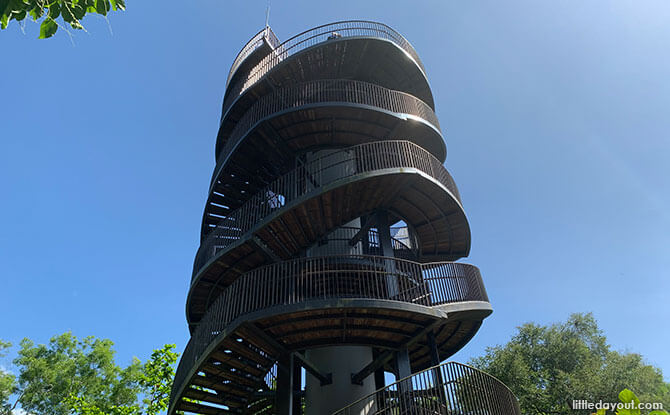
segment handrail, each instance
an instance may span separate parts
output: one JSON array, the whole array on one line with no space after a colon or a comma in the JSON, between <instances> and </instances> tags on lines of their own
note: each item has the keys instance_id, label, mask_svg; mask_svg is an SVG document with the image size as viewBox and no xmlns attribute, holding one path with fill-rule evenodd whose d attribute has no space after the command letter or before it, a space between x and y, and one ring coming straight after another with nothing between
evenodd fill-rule
<instances>
[{"instance_id":1,"label":"handrail","mask_svg":"<svg viewBox=\"0 0 670 415\"><path fill-rule=\"evenodd\" d=\"M232 151L258 122L274 114L298 107L313 104L341 102L347 104L356 104L379 108L396 114L411 115L424 120L440 132L440 126L437 116L430 106L415 96L399 91L388 89L381 86L361 81L337 79L311 81L281 88L259 99L249 108L238 122L225 140L217 143L217 158L219 162L212 180L219 174L225 160L225 156Z\"/></svg>"},{"instance_id":2,"label":"handrail","mask_svg":"<svg viewBox=\"0 0 670 415\"><path fill-rule=\"evenodd\" d=\"M429 307L464 301L489 301L479 269L473 265L450 262L421 263L396 258L362 255L340 255L336 256L302 258L276 263L255 269L244 274L227 287L210 306L195 330L181 358L175 377L171 399L173 399L190 371L213 340L233 321L243 315L281 305L285 306L315 300L350 298L388 300L415 304Z\"/></svg>"},{"instance_id":3,"label":"handrail","mask_svg":"<svg viewBox=\"0 0 670 415\"><path fill-rule=\"evenodd\" d=\"M371 171L393 168L414 168L423 172L435 179L451 192L460 204L460 196L453 179L438 159L421 147L408 141L388 140L361 144L331 153L301 166L282 176L259 191L246 202L227 216L221 219L202 241L195 258L192 279L196 277L200 271L221 250L242 238L245 234L256 227L262 220L291 202L310 193L316 193L322 187L339 180Z\"/></svg>"},{"instance_id":4,"label":"handrail","mask_svg":"<svg viewBox=\"0 0 670 415\"><path fill-rule=\"evenodd\" d=\"M278 64L292 55L314 45L336 38L355 37L374 37L392 41L407 53L419 66L425 74L425 69L413 47L403 36L385 24L370 21L358 20L331 23L313 28L294 36L280 44L254 67L246 77L242 77L228 89L224 100L222 114L226 113L233 101L252 86Z\"/></svg>"},{"instance_id":5,"label":"handrail","mask_svg":"<svg viewBox=\"0 0 670 415\"><path fill-rule=\"evenodd\" d=\"M264 41L267 41L273 49L280 45L280 41L268 25L249 40L237 55L230 69L226 83L226 88L239 67L250 54L263 44Z\"/></svg>"},{"instance_id":6,"label":"handrail","mask_svg":"<svg viewBox=\"0 0 670 415\"><path fill-rule=\"evenodd\" d=\"M318 256L343 254L343 253L363 255L383 255L381 244L378 231L374 229L368 229L364 238L362 238L355 244L351 246L350 242L359 232L361 228L350 226L344 226L337 229L321 239L316 246L312 246L310 249L318 248ZM391 237L391 245L395 257L410 260L417 260L419 256L418 243L416 236L410 233L407 226L392 228L397 232L407 234L403 237ZM321 245L327 241L327 245Z\"/></svg>"},{"instance_id":7,"label":"handrail","mask_svg":"<svg viewBox=\"0 0 670 415\"><path fill-rule=\"evenodd\" d=\"M478 414L497 415L521 415L518 401L512 391L498 379L473 367L456 362L447 362L419 372L399 380L360 399L333 413L332 415L357 415L364 413L368 415L395 414L439 414L462 415ZM364 408L368 409L364 412L360 412Z\"/></svg>"}]
</instances>

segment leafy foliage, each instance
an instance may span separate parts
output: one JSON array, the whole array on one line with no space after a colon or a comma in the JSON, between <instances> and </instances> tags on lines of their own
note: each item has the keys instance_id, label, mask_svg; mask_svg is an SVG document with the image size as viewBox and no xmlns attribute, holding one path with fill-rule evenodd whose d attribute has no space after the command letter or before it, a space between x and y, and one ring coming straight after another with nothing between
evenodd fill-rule
<instances>
[{"instance_id":1,"label":"leafy foliage","mask_svg":"<svg viewBox=\"0 0 670 415\"><path fill-rule=\"evenodd\" d=\"M174 367L178 357L178 353L174 352L175 345L169 344L153 352L149 361L144 365L140 380L140 384L144 389L147 396L144 400L147 414L157 414L162 411L167 409L169 401L169 396L175 372Z\"/></svg>"},{"instance_id":2,"label":"leafy foliage","mask_svg":"<svg viewBox=\"0 0 670 415\"><path fill-rule=\"evenodd\" d=\"M141 413L140 407L136 405L111 405L104 409L104 410L95 404L91 403L84 398L72 395L67 398L66 403L69 408L70 406L72 414L85 415L140 415Z\"/></svg>"},{"instance_id":3,"label":"leafy foliage","mask_svg":"<svg viewBox=\"0 0 670 415\"><path fill-rule=\"evenodd\" d=\"M619 400L624 404L628 403L632 403L638 408L640 401L637 397L632 391L628 389L623 389L619 394ZM640 409L622 408L617 411L616 415L640 415Z\"/></svg>"},{"instance_id":4,"label":"leafy foliage","mask_svg":"<svg viewBox=\"0 0 670 415\"><path fill-rule=\"evenodd\" d=\"M10 373L5 372L0 368L0 415L6 415L11 413L11 407L9 403L9 398L15 390L15 377ZM0 357L3 357L5 354L5 350L12 346L11 344L0 340Z\"/></svg>"},{"instance_id":5,"label":"leafy foliage","mask_svg":"<svg viewBox=\"0 0 670 415\"><path fill-rule=\"evenodd\" d=\"M169 393L174 375L174 367L178 354L173 351L175 345L166 345L152 353L151 358L143 364L136 357L125 369L114 362L113 342L89 337L79 340L69 332L52 338L47 345L36 345L28 339L23 340L14 363L18 370L18 382L11 377L6 389L0 376L0 404L4 411L0 415L12 414L8 400L12 393L18 395L17 402L25 412L43 415L66 415L70 414L89 415L154 415L167 408Z\"/></svg>"},{"instance_id":6,"label":"leafy foliage","mask_svg":"<svg viewBox=\"0 0 670 415\"><path fill-rule=\"evenodd\" d=\"M34 413L54 415L67 415L70 411L67 399L71 395L79 396L101 408L107 408L113 405L131 405L140 389L139 380L141 366L139 360L135 359L129 366L123 369L114 363L113 343L109 340L98 340L90 336L80 341L69 332L52 338L48 345L37 345L25 338L20 344L21 348L15 361L20 370L18 381L22 395L20 402L24 410Z\"/></svg>"},{"instance_id":7,"label":"leafy foliage","mask_svg":"<svg viewBox=\"0 0 670 415\"><path fill-rule=\"evenodd\" d=\"M471 364L493 375L509 386L519 399L523 414L579 414L569 408L573 400L617 402L621 391L627 388L640 392L640 400L644 402L662 402L666 408L670 407L670 385L664 381L660 370L644 363L641 355L630 353L624 354L611 350L592 314L573 314L566 323L543 326L530 323L520 326L515 336L506 345L488 348L484 356L474 359Z\"/></svg>"},{"instance_id":8,"label":"leafy foliage","mask_svg":"<svg viewBox=\"0 0 670 415\"><path fill-rule=\"evenodd\" d=\"M58 28L66 25L79 30L84 29L81 21L87 13L95 13L105 16L111 11L125 10L125 0L0 0L0 28L5 29L11 20L22 21L27 18L31 18L34 22L41 21L39 39L50 38L57 32Z\"/></svg>"},{"instance_id":9,"label":"leafy foliage","mask_svg":"<svg viewBox=\"0 0 670 415\"><path fill-rule=\"evenodd\" d=\"M640 401L637 397L632 391L628 389L623 389L619 394L619 399L621 403L626 404L634 404L633 408L624 408L617 410L616 415L641 415L641 410L639 409ZM668 412L664 410L654 410L650 412L649 411L649 415L668 415ZM595 415L603 415L606 413L603 411L598 411L599 413Z\"/></svg>"}]
</instances>

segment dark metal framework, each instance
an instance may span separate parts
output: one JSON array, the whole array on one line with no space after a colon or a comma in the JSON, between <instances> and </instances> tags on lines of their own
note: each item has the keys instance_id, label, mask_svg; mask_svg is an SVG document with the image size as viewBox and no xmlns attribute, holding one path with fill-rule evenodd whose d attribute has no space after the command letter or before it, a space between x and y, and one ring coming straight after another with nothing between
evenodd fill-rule
<instances>
[{"instance_id":1,"label":"dark metal framework","mask_svg":"<svg viewBox=\"0 0 670 415\"><path fill-rule=\"evenodd\" d=\"M216 148L216 163L203 216L201 244L195 258L186 311L191 338L179 362L170 399L169 415L181 412L204 414L301 414L306 395L301 386L301 368L324 387L335 380L308 357L310 349L347 345L365 346L372 350L372 360L351 373L351 385L360 385L373 374L376 386L383 387L385 370L403 379L341 410L337 415L360 413L356 405L364 405L369 414L518 414L515 397L500 382L474 369L454 363L435 366L466 345L492 310L478 268L454 261L469 255L470 230L455 182L445 168L446 149L422 62L409 42L387 25L365 21L346 21L315 27L281 43L268 26L255 35L238 53L228 75Z\"/></svg>"},{"instance_id":2,"label":"dark metal framework","mask_svg":"<svg viewBox=\"0 0 670 415\"><path fill-rule=\"evenodd\" d=\"M389 174L388 169L414 170L427 176L448 191L459 202L460 198L454 181L439 161L424 149L407 141L381 141L350 147L327 155L305 164L280 177L263 188L238 208L219 220L202 242L195 261L195 277L217 253L240 239L262 223L269 217L298 204L313 195L322 195L327 187L333 187L339 183L343 186L357 180L370 180L371 175L379 171Z\"/></svg>"},{"instance_id":3,"label":"dark metal framework","mask_svg":"<svg viewBox=\"0 0 670 415\"><path fill-rule=\"evenodd\" d=\"M401 35L391 28L381 23L366 21L345 21L319 26L301 33L280 44L273 47L273 52L267 55L247 74L236 83L232 85L227 85L227 91L223 106L223 115L229 109L235 99L241 95L278 65L286 60L291 56L315 45L331 40L352 37L371 38L387 40L397 45L405 52L420 66L421 70L425 71L416 51ZM229 74L229 82L239 66L238 62L249 55L249 50L256 49L260 39L268 39L271 44L276 43L274 34L270 30L266 32L261 30L262 36L256 35L238 55Z\"/></svg>"},{"instance_id":4,"label":"dark metal framework","mask_svg":"<svg viewBox=\"0 0 670 415\"><path fill-rule=\"evenodd\" d=\"M449 362L426 369L400 380L377 391L373 394L349 405L334 413L333 415L359 415L363 412L367 415L416 414L475 414L500 415L521 414L518 402L513 394L504 384L494 377L472 367L455 362Z\"/></svg>"}]
</instances>

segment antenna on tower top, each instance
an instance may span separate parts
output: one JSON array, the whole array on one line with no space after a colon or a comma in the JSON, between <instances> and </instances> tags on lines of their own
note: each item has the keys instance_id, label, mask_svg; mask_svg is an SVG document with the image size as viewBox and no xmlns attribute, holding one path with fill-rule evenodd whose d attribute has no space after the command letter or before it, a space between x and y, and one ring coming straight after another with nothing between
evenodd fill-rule
<instances>
[{"instance_id":1,"label":"antenna on tower top","mask_svg":"<svg viewBox=\"0 0 670 415\"><path fill-rule=\"evenodd\" d=\"M270 0L267 0L266 12L265 27L269 27L269 23L270 5Z\"/></svg>"}]
</instances>

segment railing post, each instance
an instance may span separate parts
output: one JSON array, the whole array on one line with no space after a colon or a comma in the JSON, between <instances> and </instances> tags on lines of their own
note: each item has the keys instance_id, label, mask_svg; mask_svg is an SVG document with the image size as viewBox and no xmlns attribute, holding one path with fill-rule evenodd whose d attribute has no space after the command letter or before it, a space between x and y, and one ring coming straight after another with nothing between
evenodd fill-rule
<instances>
[{"instance_id":1,"label":"railing post","mask_svg":"<svg viewBox=\"0 0 670 415\"><path fill-rule=\"evenodd\" d=\"M398 385L398 391L399 407L402 408L400 413L405 414L411 414L411 412L406 410L412 408L412 401L411 397L412 391L412 378L407 377L411 376L411 370L409 352L407 348L403 348L396 353L396 366L398 379L407 378L405 381L401 381Z\"/></svg>"},{"instance_id":2,"label":"railing post","mask_svg":"<svg viewBox=\"0 0 670 415\"><path fill-rule=\"evenodd\" d=\"M375 389L379 390L385 387L385 382L384 369L380 368L374 372ZM375 395L375 405L378 411L379 410L384 408L384 392L382 391ZM375 360L379 357L380 353L377 349L373 353L373 360Z\"/></svg>"},{"instance_id":3,"label":"railing post","mask_svg":"<svg viewBox=\"0 0 670 415\"><path fill-rule=\"evenodd\" d=\"M399 283L396 270L395 261L387 258L393 258L394 256L390 234L390 230L386 212L382 211L376 213L375 222L378 232L379 242L382 249L382 256L385 256L384 264L386 275L387 294L389 299L397 297L400 292Z\"/></svg>"},{"instance_id":4,"label":"railing post","mask_svg":"<svg viewBox=\"0 0 670 415\"><path fill-rule=\"evenodd\" d=\"M434 332L430 331L427 335L428 343L430 349L431 361L431 365L436 367L433 370L433 377L434 387L438 389L438 396L440 407L446 409L448 406L444 385L445 385L439 365L440 363L439 351Z\"/></svg>"}]
</instances>

